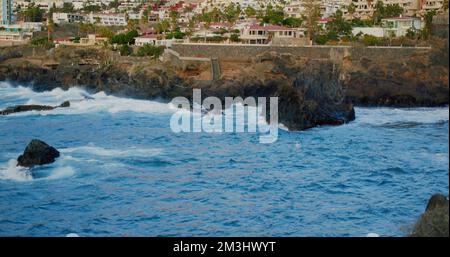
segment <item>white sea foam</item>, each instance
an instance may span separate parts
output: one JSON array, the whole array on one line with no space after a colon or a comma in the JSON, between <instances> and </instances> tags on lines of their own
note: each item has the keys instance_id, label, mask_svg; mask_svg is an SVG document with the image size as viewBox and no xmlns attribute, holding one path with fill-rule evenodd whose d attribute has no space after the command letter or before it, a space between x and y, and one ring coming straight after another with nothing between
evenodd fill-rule
<instances>
[{"instance_id":1,"label":"white sea foam","mask_svg":"<svg viewBox=\"0 0 450 257\"><path fill-rule=\"evenodd\" d=\"M18 163L16 159L12 159L7 163L6 167L1 167L0 165L0 179L5 180L25 181L29 181L33 179L33 177L29 169L23 167L17 166Z\"/></svg>"},{"instance_id":2,"label":"white sea foam","mask_svg":"<svg viewBox=\"0 0 450 257\"><path fill-rule=\"evenodd\" d=\"M377 125L389 124L398 123L423 123L428 124L449 121L449 107L433 108L366 108L362 108L358 107L354 109L356 113L356 118L355 123L361 123Z\"/></svg>"},{"instance_id":3,"label":"white sea foam","mask_svg":"<svg viewBox=\"0 0 450 257\"><path fill-rule=\"evenodd\" d=\"M69 166L65 167L58 167L52 170L52 171L49 176L45 177L47 179L59 179L68 177L73 176L75 172L73 168Z\"/></svg>"},{"instance_id":4,"label":"white sea foam","mask_svg":"<svg viewBox=\"0 0 450 257\"><path fill-rule=\"evenodd\" d=\"M65 90L57 88L50 91L40 92L35 92L27 87L13 87L2 81L0 89L0 101L3 107L7 106L8 101L12 100L16 101L21 99L21 104L32 104L56 106L65 101L70 101L71 104L69 108L59 108L49 111L35 111L13 114L17 116L36 115L74 114L80 114L94 112L105 112L116 113L123 112L152 113L156 114L161 113L169 113L174 112L174 108L170 108L169 104L156 102L157 101L139 100L112 96L101 92L94 94L89 94L81 88L75 87Z\"/></svg>"},{"instance_id":5,"label":"white sea foam","mask_svg":"<svg viewBox=\"0 0 450 257\"><path fill-rule=\"evenodd\" d=\"M79 147L60 149L60 152L65 153L87 153L98 156L109 157L143 157L154 156L160 154L163 150L156 148L136 148L114 149L110 149L94 146L83 146Z\"/></svg>"},{"instance_id":6,"label":"white sea foam","mask_svg":"<svg viewBox=\"0 0 450 257\"><path fill-rule=\"evenodd\" d=\"M75 172L73 168L69 166L59 166L52 168L47 176L37 178L37 179L34 178L30 169L25 167L17 166L17 159L12 159L4 166L0 166L0 180L9 180L21 182L28 181L36 180L53 179L59 179L72 176Z\"/></svg>"}]
</instances>

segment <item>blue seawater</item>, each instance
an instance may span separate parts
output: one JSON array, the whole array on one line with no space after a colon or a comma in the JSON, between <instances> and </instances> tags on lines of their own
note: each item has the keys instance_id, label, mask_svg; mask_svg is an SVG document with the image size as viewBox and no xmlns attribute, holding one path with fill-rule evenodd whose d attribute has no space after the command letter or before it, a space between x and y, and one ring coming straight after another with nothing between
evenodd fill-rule
<instances>
[{"instance_id":1,"label":"blue seawater","mask_svg":"<svg viewBox=\"0 0 450 257\"><path fill-rule=\"evenodd\" d=\"M92 96L95 100L83 100L84 90L77 88L37 93L26 87L13 87L4 81L0 85L0 109L17 104L59 104L65 100L72 100L72 107L48 112L29 112L0 117L0 236L64 236L70 233L76 233L81 236L364 236L370 232L388 236L403 236L424 210L428 199L434 193L449 193L449 108L434 108L396 109L392 108L356 108L356 121L345 125L320 127L301 132L279 131L279 140L272 144L260 144L258 133L172 133L169 123L173 110L168 104L114 97L99 93ZM27 170L16 167L15 160L32 138L38 138L56 147L63 154L55 163L35 169L33 179Z\"/></svg>"}]
</instances>

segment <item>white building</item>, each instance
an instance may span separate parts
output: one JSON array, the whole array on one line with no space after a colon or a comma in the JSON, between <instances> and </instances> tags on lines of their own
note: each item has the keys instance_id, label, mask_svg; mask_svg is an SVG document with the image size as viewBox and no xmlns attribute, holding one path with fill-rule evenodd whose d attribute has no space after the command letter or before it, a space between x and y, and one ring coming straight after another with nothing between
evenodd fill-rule
<instances>
[{"instance_id":1,"label":"white building","mask_svg":"<svg viewBox=\"0 0 450 257\"><path fill-rule=\"evenodd\" d=\"M250 44L265 44L288 45L297 45L304 44L305 29L301 28L289 28L281 26L273 25L263 25L265 26L257 25L251 25L241 30L240 38L243 43Z\"/></svg>"},{"instance_id":2,"label":"white building","mask_svg":"<svg viewBox=\"0 0 450 257\"><path fill-rule=\"evenodd\" d=\"M3 25L4 28L9 31L22 32L35 32L42 31L42 27L44 26L42 22L18 22L20 23L16 23L7 25Z\"/></svg>"},{"instance_id":3,"label":"white building","mask_svg":"<svg viewBox=\"0 0 450 257\"><path fill-rule=\"evenodd\" d=\"M382 21L382 26L385 30L385 36L389 36L388 37L392 36L399 37L404 36L407 34L408 30L414 30L412 31L424 29L422 28L424 27L424 23L421 18L414 17L398 17L394 18L390 18L384 19Z\"/></svg>"},{"instance_id":4,"label":"white building","mask_svg":"<svg viewBox=\"0 0 450 257\"><path fill-rule=\"evenodd\" d=\"M80 22L84 20L84 19L83 15L79 14L67 13L53 13L52 20L53 18L54 23L58 24L65 23L69 23Z\"/></svg>"},{"instance_id":5,"label":"white building","mask_svg":"<svg viewBox=\"0 0 450 257\"><path fill-rule=\"evenodd\" d=\"M397 17L393 18L382 19L382 27L355 27L351 30L353 35L364 34L371 35L377 37L401 37L406 35L409 30L415 31L423 29L424 23L421 18L411 17Z\"/></svg>"},{"instance_id":6,"label":"white building","mask_svg":"<svg viewBox=\"0 0 450 257\"><path fill-rule=\"evenodd\" d=\"M87 16L87 20L91 23L93 24L97 24L103 26L126 26L127 24L126 18L124 14L116 14L108 13L110 14L104 13L92 13Z\"/></svg>"},{"instance_id":7,"label":"white building","mask_svg":"<svg viewBox=\"0 0 450 257\"><path fill-rule=\"evenodd\" d=\"M145 35L138 37L135 38L135 45L138 46L143 46L148 44L149 45L156 45L156 43L158 40L156 35L152 34L148 35Z\"/></svg>"}]
</instances>

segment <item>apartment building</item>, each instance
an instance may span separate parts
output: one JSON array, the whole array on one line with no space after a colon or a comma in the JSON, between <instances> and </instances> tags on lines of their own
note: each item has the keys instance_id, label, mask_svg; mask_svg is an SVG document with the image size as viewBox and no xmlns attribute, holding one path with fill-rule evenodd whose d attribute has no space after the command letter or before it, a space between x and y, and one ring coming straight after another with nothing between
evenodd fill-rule
<instances>
[{"instance_id":1,"label":"apartment building","mask_svg":"<svg viewBox=\"0 0 450 257\"><path fill-rule=\"evenodd\" d=\"M103 13L92 13L87 16L87 20L91 23L100 25L101 26L125 26L127 25L126 16L123 14Z\"/></svg>"},{"instance_id":2,"label":"apartment building","mask_svg":"<svg viewBox=\"0 0 450 257\"><path fill-rule=\"evenodd\" d=\"M13 23L13 1L11 0L0 0L0 25L8 25L12 23Z\"/></svg>"},{"instance_id":3,"label":"apartment building","mask_svg":"<svg viewBox=\"0 0 450 257\"><path fill-rule=\"evenodd\" d=\"M53 13L52 16L54 23L58 24L65 23L69 23L80 22L84 20L84 18L81 14L67 13Z\"/></svg>"}]
</instances>

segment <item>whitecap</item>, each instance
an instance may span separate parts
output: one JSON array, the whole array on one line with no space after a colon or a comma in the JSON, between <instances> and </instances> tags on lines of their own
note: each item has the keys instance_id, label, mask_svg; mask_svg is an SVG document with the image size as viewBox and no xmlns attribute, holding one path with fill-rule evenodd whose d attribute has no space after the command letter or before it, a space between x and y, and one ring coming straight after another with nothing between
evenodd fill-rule
<instances>
[{"instance_id":1,"label":"whitecap","mask_svg":"<svg viewBox=\"0 0 450 257\"><path fill-rule=\"evenodd\" d=\"M6 167L0 167L0 179L5 180L24 181L28 181L33 180L33 177L31 172L28 168L20 167L22 166L17 166L18 163L16 159L11 159L8 163Z\"/></svg>"},{"instance_id":2,"label":"whitecap","mask_svg":"<svg viewBox=\"0 0 450 257\"><path fill-rule=\"evenodd\" d=\"M59 149L63 153L87 153L98 156L107 157L145 157L158 155L162 153L162 150L158 148L136 148L136 147L121 149L111 149L94 146L89 145L85 146L71 148Z\"/></svg>"},{"instance_id":3,"label":"whitecap","mask_svg":"<svg viewBox=\"0 0 450 257\"><path fill-rule=\"evenodd\" d=\"M70 101L70 107L64 108L58 108L48 111L34 111L12 114L14 116L39 115L64 115L81 114L95 112L107 112L111 113L130 112L143 113L162 114L174 112L174 109L169 106L169 104L146 100L139 100L128 98L122 98L109 95L103 92L99 92L95 94L90 94L83 89L78 87L73 87L67 90L56 88L50 91L36 92L29 88L20 86L13 87L3 81L0 91L0 98L2 101L2 108L12 105L23 104L32 105L30 104L57 106L66 101Z\"/></svg>"},{"instance_id":4,"label":"whitecap","mask_svg":"<svg viewBox=\"0 0 450 257\"><path fill-rule=\"evenodd\" d=\"M380 235L376 233L369 233L365 236L368 237L380 237Z\"/></svg>"},{"instance_id":5,"label":"whitecap","mask_svg":"<svg viewBox=\"0 0 450 257\"><path fill-rule=\"evenodd\" d=\"M59 179L68 177L73 176L75 172L73 168L69 166L61 166L51 167L48 173L46 172L45 176L34 178L33 175L32 169L24 167L17 166L18 163L16 159L12 159L8 161L7 166L1 167L0 165L0 180L9 180L21 182L30 181L52 179Z\"/></svg>"},{"instance_id":6,"label":"whitecap","mask_svg":"<svg viewBox=\"0 0 450 257\"><path fill-rule=\"evenodd\" d=\"M70 233L65 236L67 237L79 237L79 235L75 233Z\"/></svg>"},{"instance_id":7,"label":"whitecap","mask_svg":"<svg viewBox=\"0 0 450 257\"><path fill-rule=\"evenodd\" d=\"M58 167L52 170L52 171L49 176L43 178L46 179L59 179L68 177L73 176L75 172L73 168L69 166L65 167Z\"/></svg>"},{"instance_id":8,"label":"whitecap","mask_svg":"<svg viewBox=\"0 0 450 257\"><path fill-rule=\"evenodd\" d=\"M449 122L449 107L431 108L364 108L358 107L354 109L356 113L356 118L355 123L361 123L375 125L383 125L404 123L413 124L432 124L442 122Z\"/></svg>"}]
</instances>

